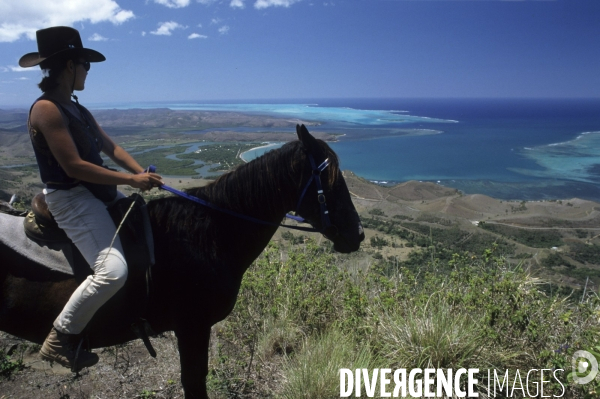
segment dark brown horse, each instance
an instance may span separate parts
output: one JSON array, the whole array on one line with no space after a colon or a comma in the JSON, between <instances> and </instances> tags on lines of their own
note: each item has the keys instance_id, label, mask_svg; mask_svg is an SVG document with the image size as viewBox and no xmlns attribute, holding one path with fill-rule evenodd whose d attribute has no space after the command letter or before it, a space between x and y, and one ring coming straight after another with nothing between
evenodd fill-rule
<instances>
[{"instance_id":1,"label":"dark brown horse","mask_svg":"<svg viewBox=\"0 0 600 399\"><path fill-rule=\"evenodd\" d=\"M226 317L233 309L244 273L266 246L276 230L276 226L256 223L214 210L180 197L169 197L148 202L148 206L154 235L156 263L152 271L154 281L145 317L155 332L174 331L178 340L181 366L181 378L186 398L207 398L206 377L208 370L208 347L211 326ZM313 172L310 159L311 155L318 166L328 157L331 164L322 172L321 179L332 226L323 233L333 242L335 250L347 253L358 249L364 236L358 215L353 205L335 154L325 142L314 139L303 126L298 128L299 141L292 142L224 175L208 186L190 190L190 194L236 212L276 224L282 220L286 212L294 210ZM0 330L37 343L42 343L54 320L78 284L73 277L47 271L42 273L41 268L0 244ZM94 317L88 328L90 347L97 348L120 344L137 338L130 328L128 315L132 312L126 284ZM316 185L311 183L297 210L314 228L323 229L321 212Z\"/></svg>"}]
</instances>

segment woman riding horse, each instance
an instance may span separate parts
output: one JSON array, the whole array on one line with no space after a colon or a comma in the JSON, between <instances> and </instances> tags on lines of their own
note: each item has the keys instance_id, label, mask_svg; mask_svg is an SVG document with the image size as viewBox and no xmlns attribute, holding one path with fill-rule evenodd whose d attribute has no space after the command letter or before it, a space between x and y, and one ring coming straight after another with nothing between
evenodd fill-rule
<instances>
[{"instance_id":1,"label":"woman riding horse","mask_svg":"<svg viewBox=\"0 0 600 399\"><path fill-rule=\"evenodd\" d=\"M106 58L99 52L83 47L78 31L69 27L53 27L36 31L38 52L25 54L19 61L21 67L40 66L45 76L38 85L43 93L32 105L29 116L28 126L42 181L46 186L44 192L49 209L58 224L77 247L94 272L75 291L57 318L40 351L41 357L73 369L76 355L74 344L76 336L82 332L97 310L123 286L127 277L127 266L119 238L113 239L116 229L106 209L107 205L125 196L116 190L116 184L125 184L144 190L161 185L161 176L151 173L143 173L144 169L122 148L114 143L97 123L89 111L79 104L73 92L83 90L91 62L103 62ZM97 364L98 355L82 350L77 359L77 369ZM131 174L110 170L104 166L99 152L102 152Z\"/></svg>"},{"instance_id":2,"label":"woman riding horse","mask_svg":"<svg viewBox=\"0 0 600 399\"><path fill-rule=\"evenodd\" d=\"M188 195L217 206L218 210L176 195L149 201L147 205L152 230L156 261L151 272L151 283L147 292L145 276L130 275L123 289L119 290L94 316L86 330L86 340L91 348L100 348L124 343L139 338L131 327L132 316L140 317L135 301L141 295L148 295L146 309L141 315L157 334L172 330L176 334L181 367L181 379L186 399L208 399L206 383L209 369L209 345L212 326L227 317L235 305L244 274L270 241L286 213L293 210L333 243L333 250L346 253L358 250L364 238L364 232L343 176L336 155L326 143L313 137L304 126L297 126L298 141L293 141L223 175L208 185L187 190ZM41 344L54 321L78 285L75 275L51 271L46 261L55 256L56 251L27 240L21 225L23 217L0 214L0 331ZM29 250L46 251L46 256L31 258ZM69 262L65 259L63 266L69 268Z\"/></svg>"}]
</instances>

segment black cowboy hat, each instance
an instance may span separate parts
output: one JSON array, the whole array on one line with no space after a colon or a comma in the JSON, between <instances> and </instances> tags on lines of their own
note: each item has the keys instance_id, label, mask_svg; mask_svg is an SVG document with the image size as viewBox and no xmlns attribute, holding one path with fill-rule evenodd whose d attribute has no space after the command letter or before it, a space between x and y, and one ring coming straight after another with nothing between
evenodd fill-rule
<instances>
[{"instance_id":1,"label":"black cowboy hat","mask_svg":"<svg viewBox=\"0 0 600 399\"><path fill-rule=\"evenodd\" d=\"M100 53L91 49L84 48L78 31L75 28L58 26L39 30L36 32L38 52L29 53L21 57L18 64L22 67L32 67L38 65L46 60L58 55L75 55L83 58L89 62L103 62L106 58Z\"/></svg>"}]
</instances>

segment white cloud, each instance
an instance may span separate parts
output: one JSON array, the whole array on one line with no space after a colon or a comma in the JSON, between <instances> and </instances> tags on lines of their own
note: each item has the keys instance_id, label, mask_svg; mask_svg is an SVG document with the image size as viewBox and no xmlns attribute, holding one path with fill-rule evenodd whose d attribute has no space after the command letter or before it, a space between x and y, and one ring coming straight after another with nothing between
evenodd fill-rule
<instances>
[{"instance_id":1,"label":"white cloud","mask_svg":"<svg viewBox=\"0 0 600 399\"><path fill-rule=\"evenodd\" d=\"M288 7L297 2L301 0L257 0L254 5L255 9L260 9L267 8L273 6L277 6Z\"/></svg>"},{"instance_id":2,"label":"white cloud","mask_svg":"<svg viewBox=\"0 0 600 399\"><path fill-rule=\"evenodd\" d=\"M30 80L30 78L24 77L20 77L18 78L14 79L16 80Z\"/></svg>"},{"instance_id":3,"label":"white cloud","mask_svg":"<svg viewBox=\"0 0 600 399\"><path fill-rule=\"evenodd\" d=\"M218 32L222 35L227 34L229 31L230 30L229 26L225 25L223 26L222 27L218 29Z\"/></svg>"},{"instance_id":4,"label":"white cloud","mask_svg":"<svg viewBox=\"0 0 600 399\"><path fill-rule=\"evenodd\" d=\"M142 31L141 33L142 37L146 36L146 31Z\"/></svg>"},{"instance_id":5,"label":"white cloud","mask_svg":"<svg viewBox=\"0 0 600 399\"><path fill-rule=\"evenodd\" d=\"M34 68L23 68L19 66L9 65L5 67L1 66L0 67L0 72L38 72L41 70ZM29 78L25 77L20 77L15 79L16 80L29 80Z\"/></svg>"},{"instance_id":6,"label":"white cloud","mask_svg":"<svg viewBox=\"0 0 600 399\"><path fill-rule=\"evenodd\" d=\"M154 0L155 3L163 5L170 8L181 8L186 7L190 4L190 0Z\"/></svg>"},{"instance_id":7,"label":"white cloud","mask_svg":"<svg viewBox=\"0 0 600 399\"><path fill-rule=\"evenodd\" d=\"M211 21L211 25L214 24L219 24L222 20L219 18L213 18Z\"/></svg>"},{"instance_id":8,"label":"white cloud","mask_svg":"<svg viewBox=\"0 0 600 399\"><path fill-rule=\"evenodd\" d=\"M4 68L4 71L21 72L38 72L39 70L40 69L32 68L23 68L19 66L8 66L8 68Z\"/></svg>"},{"instance_id":9,"label":"white cloud","mask_svg":"<svg viewBox=\"0 0 600 399\"><path fill-rule=\"evenodd\" d=\"M104 37L97 33L95 33L87 39L90 41L107 41L108 39Z\"/></svg>"},{"instance_id":10,"label":"white cloud","mask_svg":"<svg viewBox=\"0 0 600 399\"><path fill-rule=\"evenodd\" d=\"M128 10L124 10L113 0L76 1L70 0L54 0L50 1L30 0L0 0L0 42L13 42L25 36L34 41L36 30L52 26L71 26L78 22L86 21L91 23L110 22L114 24L120 24L134 17L134 13Z\"/></svg>"},{"instance_id":11,"label":"white cloud","mask_svg":"<svg viewBox=\"0 0 600 399\"><path fill-rule=\"evenodd\" d=\"M245 8L245 6L243 0L231 0L230 5L233 8Z\"/></svg>"},{"instance_id":12,"label":"white cloud","mask_svg":"<svg viewBox=\"0 0 600 399\"><path fill-rule=\"evenodd\" d=\"M218 0L197 0L199 4L209 5L216 2Z\"/></svg>"},{"instance_id":13,"label":"white cloud","mask_svg":"<svg viewBox=\"0 0 600 399\"><path fill-rule=\"evenodd\" d=\"M187 27L173 21L168 21L170 22L164 22L160 23L158 29L155 31L150 32L151 34L158 35L165 35L169 36L171 35L173 30L178 29L183 29L187 28Z\"/></svg>"},{"instance_id":14,"label":"white cloud","mask_svg":"<svg viewBox=\"0 0 600 399\"><path fill-rule=\"evenodd\" d=\"M201 35L196 33L193 33L188 36L188 39L198 39L196 38L205 39L209 37L205 35Z\"/></svg>"}]
</instances>

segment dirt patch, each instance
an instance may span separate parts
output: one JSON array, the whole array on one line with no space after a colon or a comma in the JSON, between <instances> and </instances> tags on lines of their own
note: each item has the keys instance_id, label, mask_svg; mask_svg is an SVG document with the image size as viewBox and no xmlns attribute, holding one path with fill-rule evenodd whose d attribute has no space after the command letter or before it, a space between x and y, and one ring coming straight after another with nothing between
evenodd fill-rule
<instances>
[{"instance_id":1,"label":"dirt patch","mask_svg":"<svg viewBox=\"0 0 600 399\"><path fill-rule=\"evenodd\" d=\"M39 346L31 346L31 343L0 333L0 349L17 345L23 348L22 358L26 368L7 377L0 377L0 399L50 398L72 399L95 398L112 399L149 397L156 398L183 398L183 390L180 383L180 370L176 339L173 333L167 333L150 339L158 354L156 360L150 356L140 341L134 341L127 344L94 351L100 355L100 362L93 367L84 370L77 375L62 366L41 361L37 353ZM13 351L12 359L20 358L19 348Z\"/></svg>"}]
</instances>

